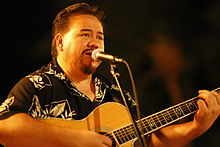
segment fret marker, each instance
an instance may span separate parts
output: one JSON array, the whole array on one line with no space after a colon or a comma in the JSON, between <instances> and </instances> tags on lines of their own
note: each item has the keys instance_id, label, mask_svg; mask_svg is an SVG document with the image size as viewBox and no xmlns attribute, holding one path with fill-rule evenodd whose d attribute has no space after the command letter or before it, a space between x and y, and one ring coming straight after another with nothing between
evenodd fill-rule
<instances>
[{"instance_id":1,"label":"fret marker","mask_svg":"<svg viewBox=\"0 0 220 147\"><path fill-rule=\"evenodd\" d=\"M182 116L183 114L181 110L179 109L181 108L176 108L175 111L176 109L176 113L178 116Z\"/></svg>"},{"instance_id":2,"label":"fret marker","mask_svg":"<svg viewBox=\"0 0 220 147\"><path fill-rule=\"evenodd\" d=\"M197 110L194 104L192 103L194 102L191 102L188 104L191 111L193 111Z\"/></svg>"}]
</instances>

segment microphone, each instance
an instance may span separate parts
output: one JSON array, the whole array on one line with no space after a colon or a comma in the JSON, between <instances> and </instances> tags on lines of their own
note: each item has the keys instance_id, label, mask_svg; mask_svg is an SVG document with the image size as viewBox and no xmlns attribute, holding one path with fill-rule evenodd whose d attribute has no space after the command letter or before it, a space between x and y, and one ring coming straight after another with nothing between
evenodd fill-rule
<instances>
[{"instance_id":1,"label":"microphone","mask_svg":"<svg viewBox=\"0 0 220 147\"><path fill-rule=\"evenodd\" d=\"M102 60L107 61L114 62L112 63L117 62L123 62L124 60L123 59L106 53L105 54L103 50L99 49L95 49L94 52L93 50L91 56L93 60L98 61Z\"/></svg>"}]
</instances>

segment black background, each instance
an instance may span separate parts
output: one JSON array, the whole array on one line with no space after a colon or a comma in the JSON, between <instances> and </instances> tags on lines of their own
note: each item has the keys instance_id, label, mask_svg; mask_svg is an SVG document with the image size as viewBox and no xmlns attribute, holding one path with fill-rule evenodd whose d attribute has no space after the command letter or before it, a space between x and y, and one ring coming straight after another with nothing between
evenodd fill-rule
<instances>
[{"instance_id":1,"label":"black background","mask_svg":"<svg viewBox=\"0 0 220 147\"><path fill-rule=\"evenodd\" d=\"M168 45L168 51L176 53L175 50L180 51L182 64L179 64L178 76L176 80L183 100L196 96L199 89L206 89L211 90L219 86L220 76L219 59L220 51L220 1L210 0L163 0L127 1L116 1L90 0L89 3L93 5L98 5L106 12L105 45L106 51L125 58L131 66L138 91L139 99L141 106L142 113L148 115L175 104L175 100L171 99L171 94L165 79L173 72L171 70L169 74L169 67L164 66L167 72L158 70L158 60L161 56L152 57L151 51L155 45L159 48ZM58 12L63 8L78 1L70 0L66 1L56 0L20 1L13 1L9 0L1 4L1 41L1 83L2 87L0 97L1 102L6 98L11 89L21 78L45 65L51 60L50 51L51 38L50 37L52 22ZM220 121L218 118L211 129L199 138L194 141L190 146L212 146L216 147L220 145L218 138L220 134ZM119 65L122 80L126 89L130 90L127 73L123 66ZM103 64L99 69L105 76L110 77L108 64ZM178 63L177 59L172 57L168 52L164 52L162 57L170 58L171 63ZM164 64L159 63L159 67Z\"/></svg>"}]
</instances>

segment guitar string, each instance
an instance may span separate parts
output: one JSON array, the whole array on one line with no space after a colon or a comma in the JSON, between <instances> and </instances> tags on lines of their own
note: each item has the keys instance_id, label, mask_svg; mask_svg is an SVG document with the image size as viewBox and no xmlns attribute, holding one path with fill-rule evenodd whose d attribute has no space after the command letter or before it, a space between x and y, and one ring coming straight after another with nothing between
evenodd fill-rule
<instances>
[{"instance_id":1,"label":"guitar string","mask_svg":"<svg viewBox=\"0 0 220 147\"><path fill-rule=\"evenodd\" d=\"M187 107L187 103L184 103L180 105L177 105L168 109L166 113L168 112L169 114L167 114L169 118L169 120L165 119L168 117L161 116L163 115L161 111L161 115L160 112L159 115L151 115L151 116L140 121L139 120L139 125L141 128L145 128L145 129L148 133L150 127L151 129L150 131L154 130L154 127L156 127L156 128L164 125L183 116L185 116L185 114L183 114L177 115L173 109L175 108L173 107L177 107L181 106L183 111L186 113L185 111L187 110L187 112L192 113L195 108L196 108L195 104L193 105L193 109L192 111L188 105ZM135 136L133 132L134 130L133 126L132 128L127 126L121 129L117 133L118 137L123 137L123 140L126 140L126 136L130 141L130 138L134 138ZM162 119L167 122L164 124L161 123L163 122L159 120ZM154 122L152 123L149 124L149 121L148 122L147 119L149 120L150 117L151 122L152 121ZM173 119L174 116L176 119ZM154 118L156 118L156 122L155 120ZM190 102L191 103L194 101ZM170 114L170 116L168 115ZM141 121L141 125L140 123ZM158 124L159 122L159 126ZM172 121L169 121L170 120Z\"/></svg>"},{"instance_id":2,"label":"guitar string","mask_svg":"<svg viewBox=\"0 0 220 147\"><path fill-rule=\"evenodd\" d=\"M197 106L198 107L195 103L196 103L196 100L198 100L198 97L194 97L196 98L193 98L184 103L179 104L167 109L166 112L167 116L166 118L163 114L164 111L166 110L158 112L159 115L155 114L148 117L140 120L138 125L142 128L146 128L145 129L148 133L149 130L147 128L151 128L151 131L154 130L153 126L157 127L156 128L167 124L170 122L174 121L179 118L186 116L187 114L191 114L196 112L198 110ZM117 135L122 136L126 135L125 136L125 138L128 137L128 139L133 138L137 135L134 134L134 129L132 125L129 125L123 128L118 131L117 130ZM175 109L176 107L180 107L180 112L182 109L182 112L180 114L176 111L178 110L179 112L179 109ZM212 90L220 93L220 88L216 88L218 89ZM152 122L153 120L153 125L151 124L149 124L149 117ZM189 106L191 105L188 104L193 104L193 108ZM165 121L166 123L164 124L161 122ZM163 119L163 121L159 121L162 119ZM158 122L160 126L156 126L158 125ZM168 121L167 118L168 117L169 117ZM177 119L173 119L173 117L175 118ZM156 122L155 120L154 118L156 118ZM121 132L124 131L125 133ZM120 131L121 130L123 131Z\"/></svg>"},{"instance_id":3,"label":"guitar string","mask_svg":"<svg viewBox=\"0 0 220 147\"><path fill-rule=\"evenodd\" d=\"M120 131L119 130L117 134L116 132L116 137L119 141L120 140L121 143L123 143L133 139L137 137L136 136L134 133L134 128L130 126L127 128L131 128L130 129L126 129L126 132L124 133ZM152 127L148 125L149 126L146 126L151 128L150 131L153 131L159 127L163 126L165 125L161 125L155 128ZM143 126L142 128L145 128L146 131L149 132L148 128L147 130L146 127Z\"/></svg>"},{"instance_id":4,"label":"guitar string","mask_svg":"<svg viewBox=\"0 0 220 147\"><path fill-rule=\"evenodd\" d=\"M140 120L138 125L142 128L146 128L144 129L148 132L150 127L151 131L155 129L152 127L156 127L156 128L167 124L168 123L174 121L179 118L186 116L186 114L194 113L194 112L198 110L197 106L195 103L195 99L196 101L198 97L194 97L188 104L187 102L176 105L166 110L166 112L164 111L159 112L158 114L152 115L144 119ZM129 126L127 126L123 128L122 127L121 131L118 131L117 135L124 136L125 134L125 138L128 137L128 139L132 138L136 135L133 135L134 128ZM217 90L212 90L218 92L220 92L220 88L215 89ZM180 110L178 109L175 108L179 107L180 107ZM165 116L164 117L163 112L165 112ZM164 122L165 122L165 124L161 123ZM182 112L179 111L181 111L182 109ZM155 120L156 117L156 122ZM163 119L162 121L160 120ZM193 109L192 107L193 105ZM150 119L150 123L149 121ZM123 131L125 132L122 132Z\"/></svg>"},{"instance_id":5,"label":"guitar string","mask_svg":"<svg viewBox=\"0 0 220 147\"><path fill-rule=\"evenodd\" d=\"M116 133L115 134L116 138L121 140L122 143L126 142L137 137L136 136L134 133L134 128L131 126L127 127L131 129L127 129L126 130L125 134L124 132L120 131L119 131ZM162 122L160 126L155 125L157 126L154 125L156 124L152 125L148 125L150 124L147 122L145 122L145 123L141 123L144 124L142 127L143 128L145 128L145 130L143 129L144 131L146 130L147 132L152 131L158 128L159 127L164 126L169 123L168 121L166 124L162 124ZM171 122L174 120L170 121ZM184 114L183 116L185 116ZM146 124L147 123L147 125L145 125ZM150 131L149 129L150 127ZM140 127L140 124L139 125ZM154 128L155 127L157 128ZM125 129L123 130L124 131Z\"/></svg>"},{"instance_id":6,"label":"guitar string","mask_svg":"<svg viewBox=\"0 0 220 147\"><path fill-rule=\"evenodd\" d=\"M120 131L122 130L120 129L114 132L114 133L117 139L119 139L119 142L124 143L122 142L126 142L126 139L122 138L122 136L126 135L122 133L124 132ZM125 127L129 127L131 126L127 126ZM131 133L131 130L130 131ZM133 129L133 131L134 131L134 130Z\"/></svg>"},{"instance_id":7,"label":"guitar string","mask_svg":"<svg viewBox=\"0 0 220 147\"><path fill-rule=\"evenodd\" d=\"M117 130L117 135L119 135L118 137L122 138L124 140L128 139L133 138L136 136L134 135L133 134L134 128L130 126L126 126L128 127L122 129L118 131ZM159 127L164 125L167 123L163 124L162 125L161 121L157 121L153 120L153 121L154 122L149 124L149 121L146 119L143 120L139 122L139 126L142 126L143 129L144 127L146 131L149 131L149 128L151 128L150 132L151 131L155 129L154 127ZM174 116L178 118L180 118L176 116L176 115L177 114L173 115L172 114L174 114L174 112L172 112L171 116L172 117ZM161 116L164 120L168 120L166 119L165 119ZM171 117L171 119L172 122L173 120ZM152 116L151 121L153 117L154 116ZM166 122L170 122L170 121L166 121ZM159 124L158 126L158 122L160 122ZM159 119L161 119L160 116ZM182 116L184 116L183 114ZM156 126L155 124L156 122Z\"/></svg>"},{"instance_id":8,"label":"guitar string","mask_svg":"<svg viewBox=\"0 0 220 147\"><path fill-rule=\"evenodd\" d=\"M186 111L189 112L195 111L193 110L197 107L195 107L192 109L190 109L186 106L182 106L181 110L182 109L185 113L183 115L182 111L181 114L177 114L176 115L175 110L177 111L176 109L172 108L171 109L166 111L165 113L161 112L157 114L155 114L141 120L141 121L145 121L150 119L151 120L153 119L155 123L162 122L159 120L163 119L164 120L170 120L170 118L173 120L172 118L178 118L184 115L185 115ZM155 119L160 121L156 121L155 121L154 117L155 118L157 118ZM167 119L165 118L169 117L169 119ZM163 115L166 114L165 116Z\"/></svg>"},{"instance_id":9,"label":"guitar string","mask_svg":"<svg viewBox=\"0 0 220 147\"><path fill-rule=\"evenodd\" d=\"M160 113L162 114L153 115L149 117L145 118L138 122L141 123L139 122L144 122L148 121L149 123L149 120L153 120L153 122L157 123L159 122L163 125L161 122L166 121L167 122L171 121L169 120L175 120L172 118L178 118L184 116L186 112L185 112L187 109L187 112L191 112L190 113L196 110L192 109L194 110L190 110L185 106L182 108L185 113L183 115L183 113L179 114L179 115L174 112L174 110L171 111L170 109L168 112L167 111L165 116L167 117L164 117L164 114ZM127 130L126 128L127 126L121 129L122 131ZM159 120L164 119L161 121ZM145 124L144 124L145 126L147 125ZM150 126L149 124L148 127Z\"/></svg>"},{"instance_id":10,"label":"guitar string","mask_svg":"<svg viewBox=\"0 0 220 147\"><path fill-rule=\"evenodd\" d=\"M192 111L186 114L182 114L180 117L180 115L178 116L175 114L173 113L175 112L169 113L171 115L166 114L168 115L165 117L161 116L157 118L156 117L152 116L153 117L142 120L144 122L148 124L144 124L145 126L149 128L149 127L151 128L155 126L156 123L156 126L160 126L159 127L164 125L172 121L174 121L180 118L185 116L190 113L194 113L194 111ZM154 117L155 118L157 119L155 121Z\"/></svg>"},{"instance_id":11,"label":"guitar string","mask_svg":"<svg viewBox=\"0 0 220 147\"><path fill-rule=\"evenodd\" d=\"M197 107L195 103L193 102L195 101L191 101L188 105L191 103L193 104L193 108L188 106L187 108L187 103L179 104L181 105L176 105L170 108L165 111L161 111L155 114L141 120L141 121L145 121L150 119L151 120L153 119L155 123L159 124L158 123L162 124L161 122L165 121L168 122L169 122L170 118L172 120L176 120L172 118L179 118L183 116L184 114L189 112L189 113L193 111L197 110ZM181 111L181 110L184 111L179 113L176 111ZM155 120L154 118L156 118L156 122ZM159 121L162 119L163 121Z\"/></svg>"},{"instance_id":12,"label":"guitar string","mask_svg":"<svg viewBox=\"0 0 220 147\"><path fill-rule=\"evenodd\" d=\"M126 136L124 132L123 133L124 129L121 129L122 138L126 141Z\"/></svg>"},{"instance_id":13,"label":"guitar string","mask_svg":"<svg viewBox=\"0 0 220 147\"><path fill-rule=\"evenodd\" d=\"M122 132L122 134L124 134L125 137L125 140L131 140L132 137L130 135L131 135L131 130L129 130L129 126L125 127L126 129L124 129L124 133ZM130 136L130 137L129 137Z\"/></svg>"},{"instance_id":14,"label":"guitar string","mask_svg":"<svg viewBox=\"0 0 220 147\"><path fill-rule=\"evenodd\" d=\"M153 124L152 126L152 123L161 126L165 124L170 122L171 121L175 120L181 117L186 115L186 109L187 111L187 112L191 113L195 111L194 109L189 110L185 105L183 108L181 108L185 113L176 114L175 111L175 109L171 110L168 110L168 111L164 113L162 112L151 116L143 119L140 121L146 122L144 123L149 123L147 124L143 124L147 127L154 126ZM165 122L164 124L162 123ZM150 122L150 126L149 124Z\"/></svg>"}]
</instances>

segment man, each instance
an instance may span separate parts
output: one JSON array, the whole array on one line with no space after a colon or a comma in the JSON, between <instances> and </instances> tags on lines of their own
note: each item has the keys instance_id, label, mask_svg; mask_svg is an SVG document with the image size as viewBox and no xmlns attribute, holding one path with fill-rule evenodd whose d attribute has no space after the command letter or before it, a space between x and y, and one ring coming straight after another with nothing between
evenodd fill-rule
<instances>
[{"instance_id":1,"label":"man","mask_svg":"<svg viewBox=\"0 0 220 147\"><path fill-rule=\"evenodd\" d=\"M68 120L85 118L95 108L101 104L106 102L113 101L121 102L117 88L105 79L97 75L93 74L100 63L91 59L91 52L98 48L104 50L104 34L102 22L103 12L85 3L81 3L67 7L57 14L53 24L52 34L53 38L52 47L52 51L53 61L46 66L22 79L12 90L6 100L0 108L0 143L7 146L29 146L33 147L44 146L60 146L65 147L80 146L84 147L87 146L91 147L96 146L112 146L112 141L107 137L91 131L82 130L78 130L47 124L33 118L60 118ZM219 115L220 109L220 95L215 92L211 92L204 90L199 92L199 96L205 100L198 100L199 109L195 116L193 121L182 124L168 126L156 132L151 134L147 141L148 146L183 146L202 134L209 128ZM132 102L128 105L134 106Z\"/></svg>"}]
</instances>

